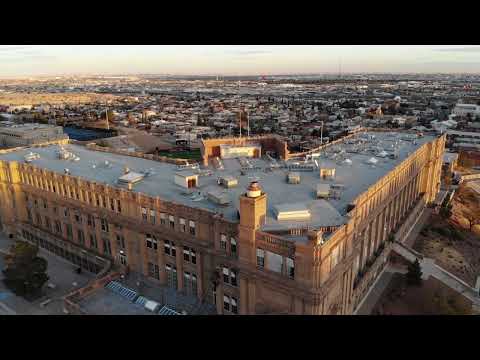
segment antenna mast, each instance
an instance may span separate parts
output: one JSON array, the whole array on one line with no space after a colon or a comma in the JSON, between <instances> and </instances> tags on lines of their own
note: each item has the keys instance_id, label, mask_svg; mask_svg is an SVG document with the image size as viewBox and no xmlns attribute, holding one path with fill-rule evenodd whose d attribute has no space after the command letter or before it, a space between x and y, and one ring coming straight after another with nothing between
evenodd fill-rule
<instances>
[{"instance_id":1,"label":"antenna mast","mask_svg":"<svg viewBox=\"0 0 480 360\"><path fill-rule=\"evenodd\" d=\"M109 130L109 126L108 115L108 108L106 105L106 120L107 130Z\"/></svg>"}]
</instances>

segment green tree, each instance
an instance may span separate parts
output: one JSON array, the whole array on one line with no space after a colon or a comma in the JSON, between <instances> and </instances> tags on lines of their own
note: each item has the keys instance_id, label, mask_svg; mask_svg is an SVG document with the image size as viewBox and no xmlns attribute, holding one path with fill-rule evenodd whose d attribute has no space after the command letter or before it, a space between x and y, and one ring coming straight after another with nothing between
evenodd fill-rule
<instances>
[{"instance_id":1,"label":"green tree","mask_svg":"<svg viewBox=\"0 0 480 360\"><path fill-rule=\"evenodd\" d=\"M443 206L440 209L439 213L441 217L445 219L449 219L451 217L452 213L452 206L450 203L449 205Z\"/></svg>"},{"instance_id":2,"label":"green tree","mask_svg":"<svg viewBox=\"0 0 480 360\"><path fill-rule=\"evenodd\" d=\"M6 257L6 268L2 271L5 275L4 284L16 294L22 296L34 296L39 294L43 285L49 278L46 272L48 266L48 262L44 258L38 257L38 246L29 243L24 241L18 241L11 246L9 253Z\"/></svg>"},{"instance_id":3,"label":"green tree","mask_svg":"<svg viewBox=\"0 0 480 360\"><path fill-rule=\"evenodd\" d=\"M412 285L419 286L422 284L422 278L421 280L422 273L419 261L416 259L413 263L409 263L408 267L408 271L406 275L408 285Z\"/></svg>"}]
</instances>

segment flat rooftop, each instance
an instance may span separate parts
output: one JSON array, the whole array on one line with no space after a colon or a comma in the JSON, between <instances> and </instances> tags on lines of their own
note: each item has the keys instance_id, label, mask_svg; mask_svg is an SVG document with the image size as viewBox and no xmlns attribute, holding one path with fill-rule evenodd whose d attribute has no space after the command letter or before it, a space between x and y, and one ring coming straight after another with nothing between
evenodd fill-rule
<instances>
[{"instance_id":1,"label":"flat rooftop","mask_svg":"<svg viewBox=\"0 0 480 360\"><path fill-rule=\"evenodd\" d=\"M56 155L61 146L35 147L0 155L0 160L24 162L24 156L32 151L39 154L41 158L31 161L32 165L62 174L67 167L72 175L91 181L119 187L117 179L124 174L124 168L128 167L132 172L148 174L145 178L133 186L133 191L192 207L205 209L222 214L226 219L237 221L237 210L239 206L239 196L245 193L250 182L256 180L267 194L268 200L266 223L262 230L281 230L306 226L315 227L342 225L346 220L344 216L347 205L363 192L398 165L423 144L435 140L433 136L418 137L414 135L395 132L368 132L361 133L341 143L330 146L320 154L310 160L272 161L266 158L258 159L248 159L251 168L241 173L242 167L238 159L223 159L224 170L218 170L211 166L198 170L202 173L198 178L198 187L188 190L175 184L174 179L178 170L176 165L121 155L94 151L78 145L65 145L64 148L79 157L80 161L62 160ZM279 205L303 203L310 210L311 216L308 221L277 221L275 207ZM319 183L342 186L338 198L319 201L316 197L317 187ZM219 205L208 199L207 192L217 189L224 189L230 198L229 205ZM218 177L231 176L238 179L238 186L225 189L218 184ZM335 177L331 179L320 179L319 168L336 168ZM292 171L298 172L301 177L300 184L287 184L287 174ZM302 166L312 166L314 171L302 171L297 169ZM376 156L383 153L396 154L396 158ZM372 157L378 161L374 164L368 162ZM193 170L185 169L186 173Z\"/></svg>"},{"instance_id":2,"label":"flat rooftop","mask_svg":"<svg viewBox=\"0 0 480 360\"><path fill-rule=\"evenodd\" d=\"M46 124L31 123L21 124L7 124L7 126L2 125L1 121L0 124L0 131L5 132L5 131L19 133L31 132L32 131L40 130L57 129L61 129L61 127L56 125Z\"/></svg>"}]
</instances>

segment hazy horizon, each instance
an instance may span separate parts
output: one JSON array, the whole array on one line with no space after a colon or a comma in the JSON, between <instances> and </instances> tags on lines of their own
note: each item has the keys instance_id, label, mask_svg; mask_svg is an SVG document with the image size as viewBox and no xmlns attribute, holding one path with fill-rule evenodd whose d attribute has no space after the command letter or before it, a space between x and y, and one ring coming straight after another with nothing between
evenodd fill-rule
<instances>
[{"instance_id":1,"label":"hazy horizon","mask_svg":"<svg viewBox=\"0 0 480 360\"><path fill-rule=\"evenodd\" d=\"M350 74L433 74L437 73L450 74L480 74L480 46L476 45L390 45L382 46L346 45L330 46L310 45L124 45L0 45L0 78L12 78L50 76L121 75L210 76L248 76L295 75Z\"/></svg>"}]
</instances>

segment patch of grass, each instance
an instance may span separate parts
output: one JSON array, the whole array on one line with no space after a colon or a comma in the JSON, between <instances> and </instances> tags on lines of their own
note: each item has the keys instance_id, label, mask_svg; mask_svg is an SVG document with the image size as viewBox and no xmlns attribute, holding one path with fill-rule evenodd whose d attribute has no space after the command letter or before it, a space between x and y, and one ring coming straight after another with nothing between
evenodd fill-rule
<instances>
[{"instance_id":1,"label":"patch of grass","mask_svg":"<svg viewBox=\"0 0 480 360\"><path fill-rule=\"evenodd\" d=\"M179 151L175 152L161 151L157 154L160 156L164 156L170 158L178 158L196 160L201 160L201 154L200 150L193 150L191 151Z\"/></svg>"}]
</instances>

